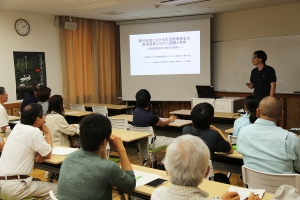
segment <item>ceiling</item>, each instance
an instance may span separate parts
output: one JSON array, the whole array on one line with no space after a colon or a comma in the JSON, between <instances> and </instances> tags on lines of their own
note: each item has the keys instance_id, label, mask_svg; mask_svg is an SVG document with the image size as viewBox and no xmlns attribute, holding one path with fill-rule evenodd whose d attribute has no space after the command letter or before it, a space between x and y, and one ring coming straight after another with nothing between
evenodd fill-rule
<instances>
[{"instance_id":1,"label":"ceiling","mask_svg":"<svg viewBox=\"0 0 300 200\"><path fill-rule=\"evenodd\" d=\"M54 15L60 15L103 20L118 21L142 19L189 15L206 14L211 14L236 11L246 10L266 7L275 6L300 2L300 0L160 0L165 2L160 3L154 0L0 0L0 9L9 10L21 11L35 13Z\"/></svg>"}]
</instances>

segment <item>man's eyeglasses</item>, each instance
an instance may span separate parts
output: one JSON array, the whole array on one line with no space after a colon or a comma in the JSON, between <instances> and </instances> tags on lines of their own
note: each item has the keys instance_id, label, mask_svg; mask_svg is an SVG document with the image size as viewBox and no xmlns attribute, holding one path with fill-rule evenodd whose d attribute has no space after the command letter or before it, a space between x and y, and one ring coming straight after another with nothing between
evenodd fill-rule
<instances>
[{"instance_id":1,"label":"man's eyeglasses","mask_svg":"<svg viewBox=\"0 0 300 200\"><path fill-rule=\"evenodd\" d=\"M254 59L259 57L253 56L252 55L251 59Z\"/></svg>"}]
</instances>

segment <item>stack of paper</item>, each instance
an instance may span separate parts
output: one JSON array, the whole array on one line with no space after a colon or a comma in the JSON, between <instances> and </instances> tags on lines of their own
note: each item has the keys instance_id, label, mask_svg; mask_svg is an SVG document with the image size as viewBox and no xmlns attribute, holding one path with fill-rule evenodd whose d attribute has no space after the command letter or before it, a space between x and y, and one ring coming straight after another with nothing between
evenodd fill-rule
<instances>
[{"instance_id":1,"label":"stack of paper","mask_svg":"<svg viewBox=\"0 0 300 200\"><path fill-rule=\"evenodd\" d=\"M52 151L52 154L55 155L67 155L73 152L79 150L76 148L68 148L54 147Z\"/></svg>"},{"instance_id":2,"label":"stack of paper","mask_svg":"<svg viewBox=\"0 0 300 200\"><path fill-rule=\"evenodd\" d=\"M142 186L156 179L162 177L159 175L153 174L140 171L136 170L134 170L135 175L136 179L136 187Z\"/></svg>"},{"instance_id":3,"label":"stack of paper","mask_svg":"<svg viewBox=\"0 0 300 200\"><path fill-rule=\"evenodd\" d=\"M261 189L250 189L238 187L231 186L228 191L231 192L237 192L239 195L241 200L243 200L247 198L248 196L249 198L250 193L253 192L255 196L256 195L259 195L259 198L262 198L265 192L265 190Z\"/></svg>"}]
</instances>

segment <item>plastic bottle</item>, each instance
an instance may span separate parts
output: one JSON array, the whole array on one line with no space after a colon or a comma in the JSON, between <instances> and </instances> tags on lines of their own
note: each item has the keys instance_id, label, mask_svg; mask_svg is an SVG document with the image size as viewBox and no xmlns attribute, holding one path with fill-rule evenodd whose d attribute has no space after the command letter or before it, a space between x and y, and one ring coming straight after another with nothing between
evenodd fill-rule
<instances>
[{"instance_id":1,"label":"plastic bottle","mask_svg":"<svg viewBox=\"0 0 300 200\"><path fill-rule=\"evenodd\" d=\"M6 135L6 140L8 138L11 132L11 130L10 126L7 126L6 129L5 133Z\"/></svg>"}]
</instances>

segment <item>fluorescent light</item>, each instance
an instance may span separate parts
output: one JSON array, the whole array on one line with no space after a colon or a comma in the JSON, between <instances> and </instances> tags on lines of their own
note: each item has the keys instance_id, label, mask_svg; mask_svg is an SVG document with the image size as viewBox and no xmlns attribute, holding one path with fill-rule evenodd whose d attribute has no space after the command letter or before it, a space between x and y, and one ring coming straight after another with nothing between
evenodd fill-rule
<instances>
[{"instance_id":1,"label":"fluorescent light","mask_svg":"<svg viewBox=\"0 0 300 200\"><path fill-rule=\"evenodd\" d=\"M133 16L134 17L140 18L149 17L157 17L167 15L177 13L181 11L172 10L172 11L161 12L157 13L147 14L143 15Z\"/></svg>"},{"instance_id":2,"label":"fluorescent light","mask_svg":"<svg viewBox=\"0 0 300 200\"><path fill-rule=\"evenodd\" d=\"M111 15L116 15L124 13L124 12L115 11L111 11L109 12L104 12L100 14L104 14Z\"/></svg>"},{"instance_id":3,"label":"fluorescent light","mask_svg":"<svg viewBox=\"0 0 300 200\"><path fill-rule=\"evenodd\" d=\"M260 0L235 0L237 1L231 1L229 2L214 4L204 6L208 8L220 7L234 5L239 4L253 2L258 1Z\"/></svg>"},{"instance_id":4,"label":"fluorescent light","mask_svg":"<svg viewBox=\"0 0 300 200\"><path fill-rule=\"evenodd\" d=\"M99 8L110 6L121 4L124 3L116 0L111 0L113 1L108 1L95 4L88 5L84 6L74 7L76 8L71 8L71 10L87 10Z\"/></svg>"}]
</instances>

